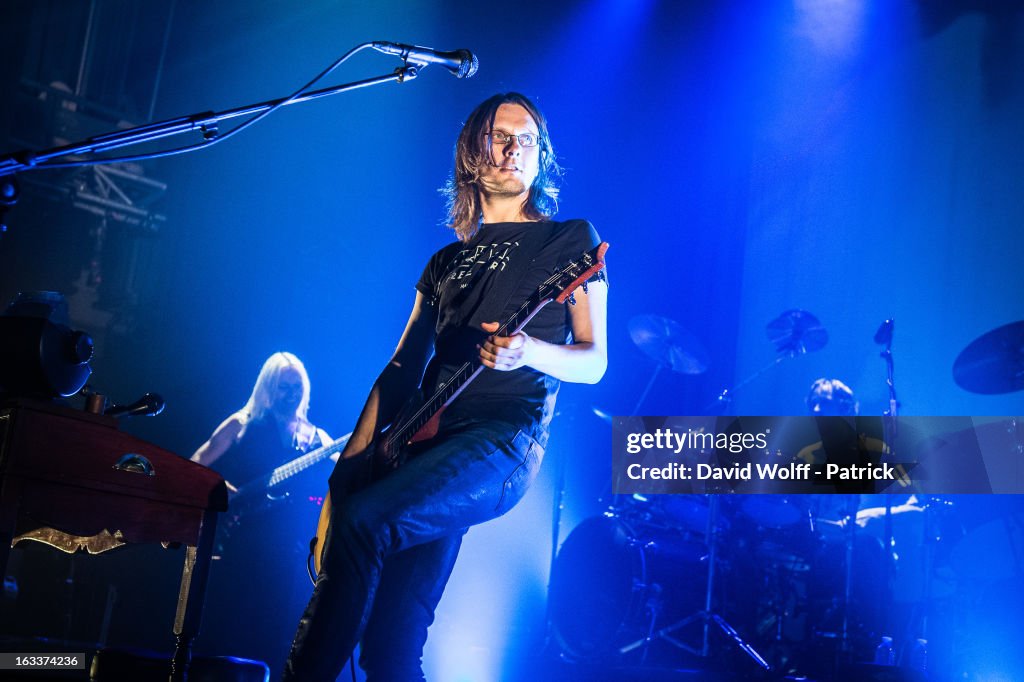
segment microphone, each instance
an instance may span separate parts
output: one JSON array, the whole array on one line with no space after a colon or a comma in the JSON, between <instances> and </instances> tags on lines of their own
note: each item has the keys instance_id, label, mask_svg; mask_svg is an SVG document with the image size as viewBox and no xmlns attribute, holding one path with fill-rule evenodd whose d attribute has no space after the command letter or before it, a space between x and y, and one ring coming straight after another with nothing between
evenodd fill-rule
<instances>
[{"instance_id":1,"label":"microphone","mask_svg":"<svg viewBox=\"0 0 1024 682\"><path fill-rule=\"evenodd\" d=\"M116 405L107 409L104 414L108 416L153 416L161 413L165 406L165 401L158 393L147 393L138 400L128 405Z\"/></svg>"},{"instance_id":2,"label":"microphone","mask_svg":"<svg viewBox=\"0 0 1024 682\"><path fill-rule=\"evenodd\" d=\"M478 69L479 63L477 58L468 50L462 49L454 51L441 51L428 47L422 47L384 41L375 41L370 45L379 52L400 56L404 60L422 66L433 64L438 64L444 67L458 78L465 78L472 77Z\"/></svg>"},{"instance_id":3,"label":"microphone","mask_svg":"<svg viewBox=\"0 0 1024 682\"><path fill-rule=\"evenodd\" d=\"M892 341L894 325L894 319L886 319L879 327L874 336L874 343L888 346Z\"/></svg>"}]
</instances>

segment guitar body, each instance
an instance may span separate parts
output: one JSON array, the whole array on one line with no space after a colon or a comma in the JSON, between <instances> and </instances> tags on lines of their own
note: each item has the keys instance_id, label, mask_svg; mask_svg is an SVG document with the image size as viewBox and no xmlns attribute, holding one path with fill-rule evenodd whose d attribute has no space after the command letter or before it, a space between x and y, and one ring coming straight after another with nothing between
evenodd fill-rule
<instances>
[{"instance_id":1,"label":"guitar body","mask_svg":"<svg viewBox=\"0 0 1024 682\"><path fill-rule=\"evenodd\" d=\"M374 455L357 455L356 461L346 460L339 461L339 466L347 466L350 470L341 474L343 478L350 479L344 483L344 487L350 488L354 477L362 477L367 482L383 477L398 467L404 459L404 450L406 446L427 441L435 437L439 429L440 417L444 410L443 407L418 431L407 441L403 443L394 442L386 436L390 430L372 444L369 450ZM323 501L314 537L311 541L315 572L319 573L321 569L322 555L332 509L331 491L327 491ZM422 406L423 400L418 390L415 396L408 401L399 412L398 422L402 417L411 415Z\"/></svg>"},{"instance_id":2,"label":"guitar body","mask_svg":"<svg viewBox=\"0 0 1024 682\"><path fill-rule=\"evenodd\" d=\"M418 388L406 401L400 409L393 421L394 426L384 431L376 440L371 450L375 457L375 466L385 470L397 468L404 458L404 450L408 445L429 440L435 437L439 429L440 418L446 406L442 404L436 407L430 405ZM418 429L404 428L398 425L414 424L419 415L429 410L432 414Z\"/></svg>"},{"instance_id":3,"label":"guitar body","mask_svg":"<svg viewBox=\"0 0 1024 682\"><path fill-rule=\"evenodd\" d=\"M408 442L408 444L412 444L429 440L435 437L439 429L440 417L444 410L443 406L427 423L416 432Z\"/></svg>"},{"instance_id":4,"label":"guitar body","mask_svg":"<svg viewBox=\"0 0 1024 682\"><path fill-rule=\"evenodd\" d=\"M325 539L329 524L332 507L331 493L328 491L324 498L317 525L315 536L311 542L311 551L313 555L314 569L317 574L321 572L323 548Z\"/></svg>"},{"instance_id":5,"label":"guitar body","mask_svg":"<svg viewBox=\"0 0 1024 682\"><path fill-rule=\"evenodd\" d=\"M387 475L402 464L407 446L433 439L438 432L441 413L484 368L476 358L468 361L427 400L418 389L403 406L389 428L373 442L367 452L354 458L340 460L337 466L363 473L368 481ZM602 243L561 269L540 285L537 290L512 317L499 326L496 335L507 336L519 332L544 305L553 301L563 303L580 286L586 287L585 281L605 267L604 257L608 243ZM316 573L321 572L324 543L329 526L333 502L329 491L324 499L315 535L310 544ZM349 488L351 472L341 472L339 481ZM340 476L337 467L334 476Z\"/></svg>"}]
</instances>

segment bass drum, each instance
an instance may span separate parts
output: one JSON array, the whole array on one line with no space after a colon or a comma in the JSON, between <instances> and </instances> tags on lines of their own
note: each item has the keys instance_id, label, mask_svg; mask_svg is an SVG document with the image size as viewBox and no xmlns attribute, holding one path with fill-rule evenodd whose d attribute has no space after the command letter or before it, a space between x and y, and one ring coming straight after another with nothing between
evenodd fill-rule
<instances>
[{"instance_id":1,"label":"bass drum","mask_svg":"<svg viewBox=\"0 0 1024 682\"><path fill-rule=\"evenodd\" d=\"M675 529L626 521L613 514L585 520L571 532L560 550L553 569L549 598L549 609L553 633L567 659L578 661L614 660L642 647L648 633L673 624L702 609L706 578L705 545L687 540Z\"/></svg>"}]
</instances>

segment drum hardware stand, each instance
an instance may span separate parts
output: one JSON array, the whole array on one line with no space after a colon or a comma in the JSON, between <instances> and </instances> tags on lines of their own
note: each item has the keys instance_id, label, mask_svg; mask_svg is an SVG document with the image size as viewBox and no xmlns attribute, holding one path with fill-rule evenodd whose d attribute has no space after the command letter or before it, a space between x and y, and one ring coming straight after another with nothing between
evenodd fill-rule
<instances>
[{"instance_id":1,"label":"drum hardware stand","mask_svg":"<svg viewBox=\"0 0 1024 682\"><path fill-rule=\"evenodd\" d=\"M936 517L938 510L948 511L955 503L938 497L929 497L924 504L924 516L923 541L925 550L923 571L924 576L921 600L915 607L911 619L907 624L905 645L919 639L928 640L929 612L931 603L934 574L935 555L937 544L942 538L942 533L937 527L940 521ZM901 664L910 663L901 656ZM914 632L916 623L921 626Z\"/></svg>"},{"instance_id":2,"label":"drum hardware stand","mask_svg":"<svg viewBox=\"0 0 1024 682\"><path fill-rule=\"evenodd\" d=\"M710 501L708 523L708 574L706 586L704 609L672 624L655 631L654 626L657 616L656 610L652 609L652 618L650 631L646 637L626 645L619 650L623 654L640 647L648 647L656 639L662 639L687 652L706 658L710 657L710 635L713 623L759 666L766 672L772 672L772 666L719 614L712 611L716 569L719 529L718 519L720 501L718 495L710 495ZM701 645L699 649L692 647L672 634L694 622L701 622L703 627Z\"/></svg>"},{"instance_id":3,"label":"drum hardware stand","mask_svg":"<svg viewBox=\"0 0 1024 682\"><path fill-rule=\"evenodd\" d=\"M778 355L776 358L747 377L731 388L725 388L709 403L704 408L704 412L715 412L723 414L727 412L732 401L733 394L740 389L753 381L769 370L782 362L789 356L785 355Z\"/></svg>"},{"instance_id":4,"label":"drum hardware stand","mask_svg":"<svg viewBox=\"0 0 1024 682\"><path fill-rule=\"evenodd\" d=\"M836 660L836 673L840 672L839 667L844 662L848 662L852 654L852 647L850 643L850 608L852 601L853 561L856 533L856 517L859 501L859 495L850 495L848 501L847 512L845 516L845 560L844 587L840 644Z\"/></svg>"},{"instance_id":5,"label":"drum hardware stand","mask_svg":"<svg viewBox=\"0 0 1024 682\"><path fill-rule=\"evenodd\" d=\"M895 575L895 564L896 558L892 510L892 494L888 492L885 496L885 510L883 532L883 539L884 547L883 558L885 565L883 574L884 584L881 592L882 606L882 624L883 632L890 633L892 624L890 620L890 615L894 599L893 586ZM889 429L883 429L884 435Z\"/></svg>"},{"instance_id":6,"label":"drum hardware stand","mask_svg":"<svg viewBox=\"0 0 1024 682\"><path fill-rule=\"evenodd\" d=\"M844 573L842 599L837 606L835 599L827 613L830 617L835 611L835 607L840 605L842 614L838 633L815 629L814 635L824 638L837 640L833 663L833 675L839 677L845 665L852 663L853 652L850 637L851 623L850 615L852 600L853 570L853 559L856 537L856 517L859 505L859 495L847 495L847 505L842 523L842 528L844 535Z\"/></svg>"},{"instance_id":7,"label":"drum hardware stand","mask_svg":"<svg viewBox=\"0 0 1024 682\"><path fill-rule=\"evenodd\" d=\"M938 539L933 526L936 522L933 511L934 503L929 502L925 509L924 530L925 553L924 560L924 582L919 609L920 628L917 634L909 633L916 639L928 639L928 619L932 593L933 572L935 545ZM909 653L908 649L903 653ZM909 642L910 638L905 641Z\"/></svg>"},{"instance_id":8,"label":"drum hardware stand","mask_svg":"<svg viewBox=\"0 0 1024 682\"><path fill-rule=\"evenodd\" d=\"M656 315L638 315L629 321L628 328L631 339L638 348L656 363L655 369L638 400L631 416L636 416L661 372L666 367L675 372L686 375L698 375L704 373L710 364L709 356L700 341L674 320Z\"/></svg>"},{"instance_id":9,"label":"drum hardware stand","mask_svg":"<svg viewBox=\"0 0 1024 682\"><path fill-rule=\"evenodd\" d=\"M551 578L554 574L561 531L561 523L562 513L565 507L566 469L566 457L560 452L557 459L556 480L553 500L552 519L551 553L549 563L549 571L548 594L551 589ZM552 623L550 599L546 599L544 623L545 631L544 649L547 650L550 643L553 639L552 634ZM571 422L575 415L570 415ZM560 413L556 412L556 416Z\"/></svg>"},{"instance_id":10,"label":"drum hardware stand","mask_svg":"<svg viewBox=\"0 0 1024 682\"><path fill-rule=\"evenodd\" d=\"M793 659L786 654L783 641L786 621L789 616L786 599L787 592L792 593L795 588L792 569L788 566L782 568L783 564L777 563L776 568L782 570L777 570L770 587L766 585L765 589L770 591L773 599L771 613L774 618L774 629L771 652L769 657L773 664L773 670L778 671ZM808 518L813 530L813 518Z\"/></svg>"},{"instance_id":11,"label":"drum hardware stand","mask_svg":"<svg viewBox=\"0 0 1024 682\"><path fill-rule=\"evenodd\" d=\"M773 360L750 375L731 388L724 389L704 408L705 412L724 414L728 411L734 393L786 359L795 357L819 350L826 345L829 335L816 316L805 310L793 309L785 311L765 326L769 340L775 345L776 356Z\"/></svg>"},{"instance_id":12,"label":"drum hardware stand","mask_svg":"<svg viewBox=\"0 0 1024 682\"><path fill-rule=\"evenodd\" d=\"M657 379L661 371L665 366L664 364L659 362L656 366L654 371L639 398L630 416L637 416L640 407L644 402Z\"/></svg>"},{"instance_id":13,"label":"drum hardware stand","mask_svg":"<svg viewBox=\"0 0 1024 682\"><path fill-rule=\"evenodd\" d=\"M894 326L894 318L888 318L880 325L873 338L874 342L885 347L879 354L886 364L886 381L889 399L888 408L883 412L882 433L884 448L888 450L889 459L893 459L893 449L898 433L898 413L900 405L897 399L894 380L894 363L892 349ZM882 603L882 622L884 631L889 633L891 626L890 617L893 601L893 585L895 574L895 557L893 547L892 494L886 494L883 538L884 546L884 585L881 593Z\"/></svg>"}]
</instances>

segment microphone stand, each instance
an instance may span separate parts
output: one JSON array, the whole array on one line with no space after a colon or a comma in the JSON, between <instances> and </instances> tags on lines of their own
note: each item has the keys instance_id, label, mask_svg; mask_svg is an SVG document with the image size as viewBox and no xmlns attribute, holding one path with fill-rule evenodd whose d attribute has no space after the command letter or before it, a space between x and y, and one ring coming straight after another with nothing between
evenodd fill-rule
<instances>
[{"instance_id":1,"label":"microphone stand","mask_svg":"<svg viewBox=\"0 0 1024 682\"><path fill-rule=\"evenodd\" d=\"M894 437L896 426L895 421L900 405L897 399L894 384L894 364L892 350L892 343L894 327L894 317L884 321L876 332L874 339L875 343L883 345L884 349L880 354L886 363L887 375L886 381L889 395L889 407L883 414L893 420L892 428Z\"/></svg>"},{"instance_id":2,"label":"microphone stand","mask_svg":"<svg viewBox=\"0 0 1024 682\"><path fill-rule=\"evenodd\" d=\"M275 107L307 102L328 96L393 81L401 83L415 78L422 67L415 63L407 63L392 73L316 90L291 98L280 98L218 112L202 112L93 137L82 141L37 152L24 150L0 157L0 178L20 172L46 168L48 161L69 155L92 154L109 151L192 131L201 131L206 144L214 141L219 137L218 124L222 121L238 117L261 114ZM122 162L117 159L110 159L110 163ZM98 159L93 163L103 163L104 159ZM154 152L152 156L158 156L161 152ZM57 167L63 164L53 164Z\"/></svg>"},{"instance_id":3,"label":"microphone stand","mask_svg":"<svg viewBox=\"0 0 1024 682\"><path fill-rule=\"evenodd\" d=\"M894 318L888 318L881 324L874 337L875 343L885 346L879 355L886 363L886 380L889 397L888 407L883 413L883 448L887 448L891 459L898 432L898 410L900 405L896 396L894 380L894 363L892 351L892 344L894 328ZM882 604L882 623L884 632L889 632L891 624L890 613L893 600L893 584L895 573L893 542L892 493L885 493L884 540L884 559L885 563L884 578L885 584L881 592Z\"/></svg>"}]
</instances>

